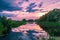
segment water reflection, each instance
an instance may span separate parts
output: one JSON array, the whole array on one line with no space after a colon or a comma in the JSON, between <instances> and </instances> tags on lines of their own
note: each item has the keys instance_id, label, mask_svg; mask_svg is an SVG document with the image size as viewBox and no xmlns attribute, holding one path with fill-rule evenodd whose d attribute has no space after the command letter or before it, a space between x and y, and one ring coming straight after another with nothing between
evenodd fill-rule
<instances>
[{"instance_id":1,"label":"water reflection","mask_svg":"<svg viewBox=\"0 0 60 40\"><path fill-rule=\"evenodd\" d=\"M12 28L12 31L15 32L25 31L30 30L40 31L43 30L41 27L38 27L40 26L34 23L27 23L24 25L22 25L16 28Z\"/></svg>"},{"instance_id":2,"label":"water reflection","mask_svg":"<svg viewBox=\"0 0 60 40\"><path fill-rule=\"evenodd\" d=\"M24 25L22 25L16 28L12 28L11 32L9 34L6 38L6 40L42 40L42 36L43 37L46 39L50 38L49 37L49 36L43 29L39 27L40 26L34 23L27 23Z\"/></svg>"},{"instance_id":3,"label":"water reflection","mask_svg":"<svg viewBox=\"0 0 60 40\"><path fill-rule=\"evenodd\" d=\"M25 35L29 35L27 36L31 35L29 36L33 35L34 35L34 36L39 38L40 36L46 38L48 38L48 36L47 32L46 32L38 25L34 23L27 23L24 25L22 25L16 28L12 28L12 32L21 32Z\"/></svg>"}]
</instances>

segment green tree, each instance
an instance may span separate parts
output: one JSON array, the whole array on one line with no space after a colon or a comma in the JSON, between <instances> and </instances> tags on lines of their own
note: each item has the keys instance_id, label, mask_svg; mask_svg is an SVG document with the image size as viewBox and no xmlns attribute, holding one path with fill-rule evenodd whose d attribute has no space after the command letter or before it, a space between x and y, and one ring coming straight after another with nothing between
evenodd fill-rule
<instances>
[{"instance_id":1,"label":"green tree","mask_svg":"<svg viewBox=\"0 0 60 40\"><path fill-rule=\"evenodd\" d=\"M51 22L56 21L60 21L60 9L53 9L53 10L48 12L47 14L42 16L39 20L44 21L51 21L49 22L53 21Z\"/></svg>"},{"instance_id":2,"label":"green tree","mask_svg":"<svg viewBox=\"0 0 60 40\"><path fill-rule=\"evenodd\" d=\"M35 22L41 26L39 27L41 27L46 31L52 36L60 36L59 32L60 34L60 9L54 9L50 11L45 15L44 15Z\"/></svg>"}]
</instances>

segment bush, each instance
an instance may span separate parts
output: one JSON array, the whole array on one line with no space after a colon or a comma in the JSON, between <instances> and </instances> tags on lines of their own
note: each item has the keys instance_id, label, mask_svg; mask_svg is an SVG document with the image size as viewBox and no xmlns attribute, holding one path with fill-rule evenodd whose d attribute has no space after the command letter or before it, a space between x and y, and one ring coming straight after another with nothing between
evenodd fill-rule
<instances>
[{"instance_id":1,"label":"bush","mask_svg":"<svg viewBox=\"0 0 60 40\"><path fill-rule=\"evenodd\" d=\"M52 9L54 10L50 11L45 15L44 15L35 22L41 26L39 27L41 27L46 31L52 36L60 36L59 32L60 34L60 9Z\"/></svg>"},{"instance_id":2,"label":"bush","mask_svg":"<svg viewBox=\"0 0 60 40\"><path fill-rule=\"evenodd\" d=\"M11 28L20 26L21 25L26 23L26 21L22 20L24 21L17 21L9 19L8 20L5 16L1 17L0 15L0 36L4 36L10 32Z\"/></svg>"}]
</instances>

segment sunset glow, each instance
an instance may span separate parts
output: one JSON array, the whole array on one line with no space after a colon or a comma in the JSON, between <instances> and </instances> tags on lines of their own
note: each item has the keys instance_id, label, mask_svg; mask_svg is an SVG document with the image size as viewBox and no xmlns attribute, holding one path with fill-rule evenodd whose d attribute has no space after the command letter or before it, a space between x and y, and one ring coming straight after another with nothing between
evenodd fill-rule
<instances>
[{"instance_id":1,"label":"sunset glow","mask_svg":"<svg viewBox=\"0 0 60 40\"><path fill-rule=\"evenodd\" d=\"M55 40L55 37L58 38L56 40L58 39L59 36L60 38L60 0L0 0L0 40L53 40L54 39Z\"/></svg>"},{"instance_id":2,"label":"sunset glow","mask_svg":"<svg viewBox=\"0 0 60 40\"><path fill-rule=\"evenodd\" d=\"M60 0L51 0L53 1L49 0L44 0L46 1L42 0L33 0L35 1L31 0L13 0L7 1L5 0L3 1L11 5L7 8L8 9L4 9L2 8L3 11L1 12L0 13L5 14L9 14L9 15L6 16L9 16L10 14L10 16L10 17L6 17L9 18L10 18L14 20L17 20L28 19L26 20L31 19L37 19L41 16L46 14L47 12L56 8L60 8ZM12 13L13 16L11 17L11 15ZM10 6L11 6L11 8L9 8ZM7 5L6 4L6 6L7 6Z\"/></svg>"},{"instance_id":3,"label":"sunset glow","mask_svg":"<svg viewBox=\"0 0 60 40\"><path fill-rule=\"evenodd\" d=\"M15 32L25 31L30 30L34 30L39 32L43 30L43 29L38 26L40 25L34 24L36 23L30 24L27 23L26 25L22 25L16 28L12 28L12 31Z\"/></svg>"},{"instance_id":4,"label":"sunset glow","mask_svg":"<svg viewBox=\"0 0 60 40\"><path fill-rule=\"evenodd\" d=\"M25 20L32 19L36 19L41 18L39 17L43 15L47 13L39 13L41 12L37 13L39 12L34 13L22 12L17 12L19 11L12 13L17 16L14 17L10 17L14 20L16 19L17 20L27 19Z\"/></svg>"}]
</instances>

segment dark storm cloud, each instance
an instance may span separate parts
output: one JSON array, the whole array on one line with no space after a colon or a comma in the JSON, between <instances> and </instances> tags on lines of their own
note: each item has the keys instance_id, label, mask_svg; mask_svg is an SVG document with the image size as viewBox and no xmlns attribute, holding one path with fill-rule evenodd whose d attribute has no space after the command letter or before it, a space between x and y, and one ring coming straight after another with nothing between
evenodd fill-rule
<instances>
[{"instance_id":1,"label":"dark storm cloud","mask_svg":"<svg viewBox=\"0 0 60 40\"><path fill-rule=\"evenodd\" d=\"M22 2L18 2L19 5L22 5L24 3Z\"/></svg>"},{"instance_id":2,"label":"dark storm cloud","mask_svg":"<svg viewBox=\"0 0 60 40\"><path fill-rule=\"evenodd\" d=\"M21 0L17 3L21 5L25 2L29 2L29 0Z\"/></svg>"},{"instance_id":3,"label":"dark storm cloud","mask_svg":"<svg viewBox=\"0 0 60 40\"><path fill-rule=\"evenodd\" d=\"M20 10L22 10L22 7L15 7L13 6L9 3L7 2L10 0L4 1L5 0L0 0L0 11L8 10L9 11Z\"/></svg>"},{"instance_id":4,"label":"dark storm cloud","mask_svg":"<svg viewBox=\"0 0 60 40\"><path fill-rule=\"evenodd\" d=\"M39 10L37 9L31 9L27 10L27 12L34 12Z\"/></svg>"},{"instance_id":5,"label":"dark storm cloud","mask_svg":"<svg viewBox=\"0 0 60 40\"><path fill-rule=\"evenodd\" d=\"M43 3L42 1L39 5L39 7L42 7Z\"/></svg>"},{"instance_id":6,"label":"dark storm cloud","mask_svg":"<svg viewBox=\"0 0 60 40\"><path fill-rule=\"evenodd\" d=\"M28 7L26 8L27 12L34 12L38 10L36 9L32 9L35 8L37 5L34 3L30 3Z\"/></svg>"},{"instance_id":7,"label":"dark storm cloud","mask_svg":"<svg viewBox=\"0 0 60 40\"><path fill-rule=\"evenodd\" d=\"M37 6L35 3L30 3L29 6L31 8L33 8Z\"/></svg>"},{"instance_id":8,"label":"dark storm cloud","mask_svg":"<svg viewBox=\"0 0 60 40\"><path fill-rule=\"evenodd\" d=\"M29 0L25 0L23 1L29 2Z\"/></svg>"},{"instance_id":9,"label":"dark storm cloud","mask_svg":"<svg viewBox=\"0 0 60 40\"><path fill-rule=\"evenodd\" d=\"M5 13L0 13L0 16L11 17L15 17L15 15L13 14L7 13L9 14Z\"/></svg>"}]
</instances>

